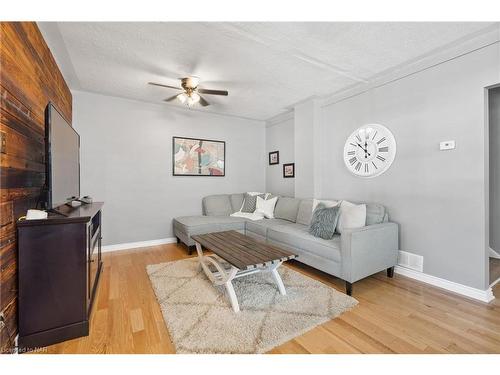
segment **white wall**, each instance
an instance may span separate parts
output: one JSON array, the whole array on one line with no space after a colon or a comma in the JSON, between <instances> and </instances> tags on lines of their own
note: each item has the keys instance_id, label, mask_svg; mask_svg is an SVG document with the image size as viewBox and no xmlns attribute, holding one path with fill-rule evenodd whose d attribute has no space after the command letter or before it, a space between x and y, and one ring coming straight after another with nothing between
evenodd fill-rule
<instances>
[{"instance_id":1,"label":"white wall","mask_svg":"<svg viewBox=\"0 0 500 375\"><path fill-rule=\"evenodd\" d=\"M81 138L81 195L91 195L95 201L104 201L103 218L103 244L113 244L167 238L172 236L172 218L177 216L201 214L201 197L211 194L265 190L265 165L267 158L265 151L265 126L263 122L173 108L165 105L153 104L83 92L75 91L73 95L73 123ZM172 177L172 136L198 137L226 141L226 177Z\"/></svg>"},{"instance_id":2,"label":"white wall","mask_svg":"<svg viewBox=\"0 0 500 375\"><path fill-rule=\"evenodd\" d=\"M341 101L323 108L323 136L324 160L322 190L324 196L354 200L379 202L387 206L392 220L400 224L400 249L424 256L424 273L484 290L487 286L486 267L485 154L485 87L500 82L500 60L499 47L497 43L487 47ZM354 129L366 123L379 123L385 125L394 133L397 143L397 153L393 166L384 174L374 179L361 179L350 174L344 166L342 152L345 140ZM439 152L439 141L456 140L457 147L454 151Z\"/></svg>"},{"instance_id":3,"label":"white wall","mask_svg":"<svg viewBox=\"0 0 500 375\"><path fill-rule=\"evenodd\" d=\"M294 109L294 119L295 137L294 141L295 153L295 193L298 198L306 198L314 196L315 183L314 176L314 121L316 120L317 108L314 101L310 100L297 104Z\"/></svg>"},{"instance_id":4,"label":"white wall","mask_svg":"<svg viewBox=\"0 0 500 375\"><path fill-rule=\"evenodd\" d=\"M283 178L283 164L294 162L294 121L292 116L279 122L269 124L266 130L266 156L270 152L275 151L279 151L279 159L280 163L277 165L270 165L266 159L266 191L278 195L293 197L295 195L294 182L294 178Z\"/></svg>"}]
</instances>

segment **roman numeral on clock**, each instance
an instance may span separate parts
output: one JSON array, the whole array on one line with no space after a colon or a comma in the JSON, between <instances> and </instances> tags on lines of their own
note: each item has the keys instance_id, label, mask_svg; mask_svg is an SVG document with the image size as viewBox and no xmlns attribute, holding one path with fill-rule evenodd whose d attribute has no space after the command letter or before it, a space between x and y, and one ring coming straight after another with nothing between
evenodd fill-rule
<instances>
[{"instance_id":1,"label":"roman numeral on clock","mask_svg":"<svg viewBox=\"0 0 500 375\"><path fill-rule=\"evenodd\" d=\"M382 147L378 148L378 151L381 152L387 152L389 151L389 147L387 145L386 147Z\"/></svg>"},{"instance_id":2,"label":"roman numeral on clock","mask_svg":"<svg viewBox=\"0 0 500 375\"><path fill-rule=\"evenodd\" d=\"M379 155L377 155L377 159L381 160L383 163L386 159L385 158Z\"/></svg>"},{"instance_id":3,"label":"roman numeral on clock","mask_svg":"<svg viewBox=\"0 0 500 375\"><path fill-rule=\"evenodd\" d=\"M372 161L372 163L376 170L377 169L378 169L375 163Z\"/></svg>"},{"instance_id":4,"label":"roman numeral on clock","mask_svg":"<svg viewBox=\"0 0 500 375\"><path fill-rule=\"evenodd\" d=\"M360 143L362 141L359 135L357 133L356 137Z\"/></svg>"},{"instance_id":5,"label":"roman numeral on clock","mask_svg":"<svg viewBox=\"0 0 500 375\"><path fill-rule=\"evenodd\" d=\"M354 165L356 163L357 159L356 157L351 157L353 158L349 159L349 163L352 165Z\"/></svg>"},{"instance_id":6,"label":"roman numeral on clock","mask_svg":"<svg viewBox=\"0 0 500 375\"><path fill-rule=\"evenodd\" d=\"M356 152L354 151L350 151L346 154L351 155L355 155Z\"/></svg>"},{"instance_id":7,"label":"roman numeral on clock","mask_svg":"<svg viewBox=\"0 0 500 375\"><path fill-rule=\"evenodd\" d=\"M361 167L361 162L358 162L355 168L357 172L358 171L359 171Z\"/></svg>"},{"instance_id":8,"label":"roman numeral on clock","mask_svg":"<svg viewBox=\"0 0 500 375\"><path fill-rule=\"evenodd\" d=\"M377 144L380 144L386 140L385 136L384 138L383 136L378 142L377 140Z\"/></svg>"},{"instance_id":9,"label":"roman numeral on clock","mask_svg":"<svg viewBox=\"0 0 500 375\"><path fill-rule=\"evenodd\" d=\"M367 173L369 172L369 164L367 163L365 163L364 168L364 172Z\"/></svg>"}]
</instances>

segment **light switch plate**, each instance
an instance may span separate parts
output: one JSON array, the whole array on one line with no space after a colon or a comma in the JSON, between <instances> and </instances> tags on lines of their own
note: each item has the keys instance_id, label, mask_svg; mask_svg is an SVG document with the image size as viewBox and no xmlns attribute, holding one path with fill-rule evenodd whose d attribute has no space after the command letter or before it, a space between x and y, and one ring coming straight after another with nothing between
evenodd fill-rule
<instances>
[{"instance_id":1,"label":"light switch plate","mask_svg":"<svg viewBox=\"0 0 500 375\"><path fill-rule=\"evenodd\" d=\"M446 141L440 142L440 149L441 151L446 150L450 150L455 149L455 141L453 140L449 140L451 141Z\"/></svg>"}]
</instances>

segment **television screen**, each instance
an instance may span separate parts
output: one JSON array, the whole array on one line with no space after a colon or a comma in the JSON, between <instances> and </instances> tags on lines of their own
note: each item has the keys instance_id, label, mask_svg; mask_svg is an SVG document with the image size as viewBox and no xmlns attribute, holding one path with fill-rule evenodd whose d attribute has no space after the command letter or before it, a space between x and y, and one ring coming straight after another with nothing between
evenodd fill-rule
<instances>
[{"instance_id":1,"label":"television screen","mask_svg":"<svg viewBox=\"0 0 500 375\"><path fill-rule=\"evenodd\" d=\"M78 198L80 194L79 141L79 135L64 118L58 110L53 105L49 103L46 113L47 160L47 183L48 189L47 208L54 208L70 201L75 197Z\"/></svg>"}]
</instances>

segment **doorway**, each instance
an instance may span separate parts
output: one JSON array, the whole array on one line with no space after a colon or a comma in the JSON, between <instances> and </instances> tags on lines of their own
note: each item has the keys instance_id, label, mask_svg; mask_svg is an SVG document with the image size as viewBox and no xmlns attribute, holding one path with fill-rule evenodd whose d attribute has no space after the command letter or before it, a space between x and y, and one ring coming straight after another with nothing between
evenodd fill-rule
<instances>
[{"instance_id":1,"label":"doorway","mask_svg":"<svg viewBox=\"0 0 500 375\"><path fill-rule=\"evenodd\" d=\"M489 152L489 281L490 287L500 281L500 87L488 89Z\"/></svg>"}]
</instances>

